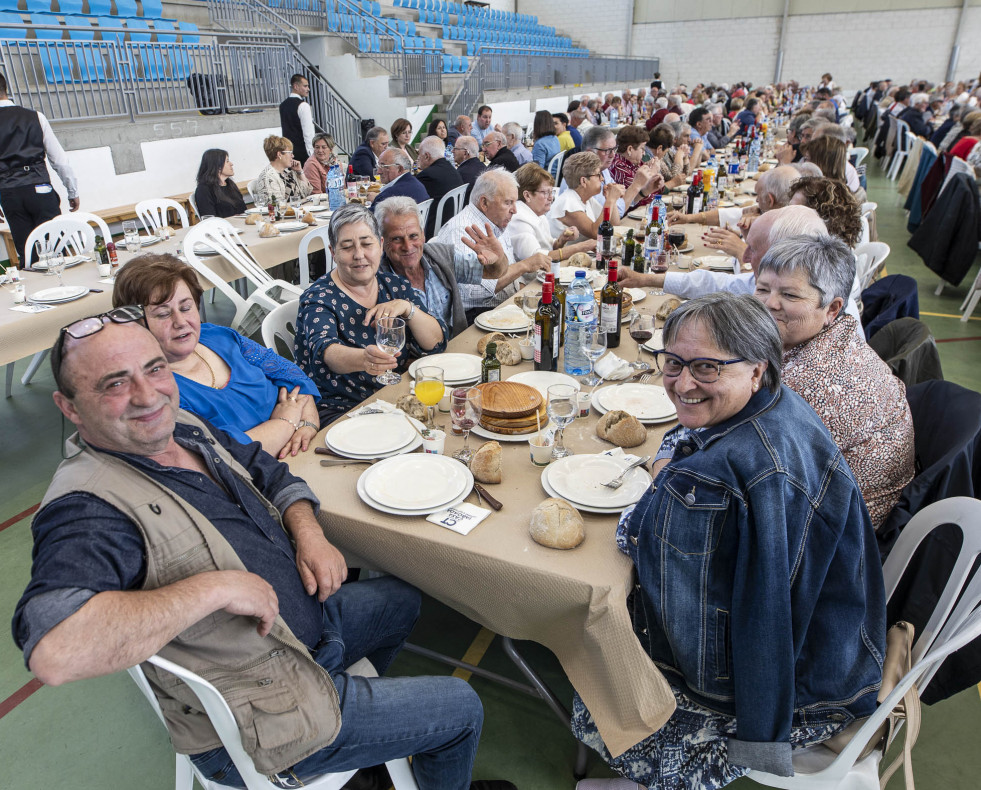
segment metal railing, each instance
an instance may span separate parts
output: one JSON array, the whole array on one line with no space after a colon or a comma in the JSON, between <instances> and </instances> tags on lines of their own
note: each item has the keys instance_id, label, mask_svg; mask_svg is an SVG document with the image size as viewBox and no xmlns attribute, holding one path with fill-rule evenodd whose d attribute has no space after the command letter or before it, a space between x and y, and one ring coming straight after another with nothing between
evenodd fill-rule
<instances>
[{"instance_id":1,"label":"metal railing","mask_svg":"<svg viewBox=\"0 0 981 790\"><path fill-rule=\"evenodd\" d=\"M481 99L485 84L485 63L482 57L471 58L468 70L464 76L460 86L447 105L447 111L448 125L460 115L470 115Z\"/></svg>"},{"instance_id":2,"label":"metal railing","mask_svg":"<svg viewBox=\"0 0 981 790\"><path fill-rule=\"evenodd\" d=\"M296 26L286 18L266 5L250 0L209 0L208 5L211 22L222 29L242 36L265 35L281 35L295 44L300 44L300 33Z\"/></svg>"}]
</instances>

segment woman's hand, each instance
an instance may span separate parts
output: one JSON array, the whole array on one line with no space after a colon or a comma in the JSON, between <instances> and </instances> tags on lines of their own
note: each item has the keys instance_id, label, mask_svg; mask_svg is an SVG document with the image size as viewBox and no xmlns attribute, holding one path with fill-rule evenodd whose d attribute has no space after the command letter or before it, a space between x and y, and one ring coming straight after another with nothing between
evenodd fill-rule
<instances>
[{"instance_id":1,"label":"woman's hand","mask_svg":"<svg viewBox=\"0 0 981 790\"><path fill-rule=\"evenodd\" d=\"M563 231L555 240L552 248L556 250L561 248L578 236L578 232L574 228L566 227Z\"/></svg>"},{"instance_id":2,"label":"woman's hand","mask_svg":"<svg viewBox=\"0 0 981 790\"><path fill-rule=\"evenodd\" d=\"M605 185L603 190L604 202L608 203L611 202L616 203L625 194L625 188L621 185L617 183L611 183Z\"/></svg>"},{"instance_id":3,"label":"woman's hand","mask_svg":"<svg viewBox=\"0 0 981 790\"><path fill-rule=\"evenodd\" d=\"M396 368L398 364L398 357L385 353L378 345L372 344L363 349L363 371L370 375L376 376Z\"/></svg>"},{"instance_id":4,"label":"woman's hand","mask_svg":"<svg viewBox=\"0 0 981 790\"><path fill-rule=\"evenodd\" d=\"M299 422L302 418L303 405L300 401L300 389L297 385L293 390L288 392L285 387L279 387L279 396L270 416L270 420L277 419L284 419L289 422L295 424Z\"/></svg>"},{"instance_id":5,"label":"woman's hand","mask_svg":"<svg viewBox=\"0 0 981 790\"><path fill-rule=\"evenodd\" d=\"M300 394L297 399L301 412L301 419L313 425L307 424L295 431L290 439L283 447L279 455L280 460L284 459L287 455L296 456L299 452L308 450L311 441L319 431L319 418L313 396L306 394Z\"/></svg>"},{"instance_id":6,"label":"woman's hand","mask_svg":"<svg viewBox=\"0 0 981 790\"><path fill-rule=\"evenodd\" d=\"M688 215L681 211L677 210L669 211L667 218L669 225L678 224L697 223L696 215Z\"/></svg>"},{"instance_id":7,"label":"woman's hand","mask_svg":"<svg viewBox=\"0 0 981 790\"><path fill-rule=\"evenodd\" d=\"M372 324L379 318L402 317L408 316L412 308L412 302L402 299L397 299L389 302L378 303L367 311L363 323L366 327Z\"/></svg>"}]
</instances>

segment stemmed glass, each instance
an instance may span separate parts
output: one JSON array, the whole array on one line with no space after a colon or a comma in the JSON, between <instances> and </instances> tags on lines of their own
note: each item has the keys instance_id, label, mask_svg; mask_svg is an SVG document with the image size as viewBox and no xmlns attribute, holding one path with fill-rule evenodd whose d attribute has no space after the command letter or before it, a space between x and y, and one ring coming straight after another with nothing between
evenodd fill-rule
<instances>
[{"instance_id":1,"label":"stemmed glass","mask_svg":"<svg viewBox=\"0 0 981 790\"><path fill-rule=\"evenodd\" d=\"M55 251L49 259L49 271L57 275L59 282L59 287L63 287L63 282L62 277L66 262L64 254L59 251Z\"/></svg>"},{"instance_id":2,"label":"stemmed glass","mask_svg":"<svg viewBox=\"0 0 981 790\"><path fill-rule=\"evenodd\" d=\"M464 432L464 447L456 453L452 457L468 466L476 453L469 448L469 437L471 429L479 424L482 414L482 396L480 390L473 388L460 388L452 390L450 408L451 419L455 429Z\"/></svg>"},{"instance_id":3,"label":"stemmed glass","mask_svg":"<svg viewBox=\"0 0 981 790\"><path fill-rule=\"evenodd\" d=\"M444 372L442 368L434 366L418 367L416 372L415 395L418 400L427 407L427 416L426 427L430 430L435 430L434 414L436 405L440 402L445 392L444 379Z\"/></svg>"},{"instance_id":4,"label":"stemmed glass","mask_svg":"<svg viewBox=\"0 0 981 790\"><path fill-rule=\"evenodd\" d=\"M538 306L539 301L541 297L541 292L529 293L519 294L514 297L515 304L520 307L530 322L526 335L528 338L534 326L534 321Z\"/></svg>"},{"instance_id":5,"label":"stemmed glass","mask_svg":"<svg viewBox=\"0 0 981 790\"><path fill-rule=\"evenodd\" d=\"M36 268L45 270L45 276L54 276L54 272L51 267L51 264L54 253L49 250L43 250L37 247L38 251Z\"/></svg>"},{"instance_id":6,"label":"stemmed glass","mask_svg":"<svg viewBox=\"0 0 981 790\"><path fill-rule=\"evenodd\" d=\"M549 417L560 429L555 441L552 454L553 460L574 454L564 444L564 431L567 426L572 423L578 413L578 390L574 386L566 384L557 384L547 387L547 413Z\"/></svg>"},{"instance_id":7,"label":"stemmed glass","mask_svg":"<svg viewBox=\"0 0 981 790\"><path fill-rule=\"evenodd\" d=\"M380 317L376 319L375 332L376 345L384 352L392 356L397 356L404 346L406 338L405 329L406 325L404 319L397 317ZM398 384L401 380L401 375L394 371L386 371L375 378L376 382L383 385Z\"/></svg>"},{"instance_id":8,"label":"stemmed glass","mask_svg":"<svg viewBox=\"0 0 981 790\"><path fill-rule=\"evenodd\" d=\"M581 335L581 344L583 352L590 361L590 372L584 383L592 388L596 386L604 380L595 373L595 363L607 352L607 334L604 328L596 324L592 324Z\"/></svg>"},{"instance_id":9,"label":"stemmed glass","mask_svg":"<svg viewBox=\"0 0 981 790\"><path fill-rule=\"evenodd\" d=\"M122 227L124 235L124 241L127 251L132 254L140 253L142 243L140 238L139 231L136 221L132 220L127 220L122 223Z\"/></svg>"},{"instance_id":10,"label":"stemmed glass","mask_svg":"<svg viewBox=\"0 0 981 790\"><path fill-rule=\"evenodd\" d=\"M649 364L645 362L641 359L641 346L653 338L654 325L652 316L638 313L632 317L629 326L630 337L637 342L637 358L634 362L630 363L632 368L636 370L646 370L650 368Z\"/></svg>"}]
</instances>

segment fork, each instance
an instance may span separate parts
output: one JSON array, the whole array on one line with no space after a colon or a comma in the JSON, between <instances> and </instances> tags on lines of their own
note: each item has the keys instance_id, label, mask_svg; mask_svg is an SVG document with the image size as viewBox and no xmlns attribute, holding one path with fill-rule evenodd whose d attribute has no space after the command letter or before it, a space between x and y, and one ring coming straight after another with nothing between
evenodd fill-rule
<instances>
[{"instance_id":1,"label":"fork","mask_svg":"<svg viewBox=\"0 0 981 790\"><path fill-rule=\"evenodd\" d=\"M623 484L626 474L636 467L644 465L650 460L650 456L644 456L629 465L616 477L612 480L603 484L604 486L614 490L618 489Z\"/></svg>"}]
</instances>

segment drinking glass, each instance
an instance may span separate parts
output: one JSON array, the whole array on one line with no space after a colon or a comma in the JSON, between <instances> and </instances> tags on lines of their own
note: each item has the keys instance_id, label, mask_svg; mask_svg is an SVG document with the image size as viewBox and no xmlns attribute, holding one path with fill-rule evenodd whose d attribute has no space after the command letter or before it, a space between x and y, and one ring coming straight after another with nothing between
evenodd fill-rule
<instances>
[{"instance_id":1,"label":"drinking glass","mask_svg":"<svg viewBox=\"0 0 981 790\"><path fill-rule=\"evenodd\" d=\"M659 250L653 257L650 272L657 274L662 274L668 271L670 259L670 253L664 250ZM648 294L655 296L663 294L663 288L652 287Z\"/></svg>"},{"instance_id":2,"label":"drinking glass","mask_svg":"<svg viewBox=\"0 0 981 790\"><path fill-rule=\"evenodd\" d=\"M384 352L392 356L397 356L404 346L406 338L405 331L406 324L402 318L394 317L381 317L376 320L375 333L376 344ZM394 371L386 371L375 378L376 382L383 385L395 384L401 382L401 375Z\"/></svg>"},{"instance_id":3,"label":"drinking glass","mask_svg":"<svg viewBox=\"0 0 981 790\"><path fill-rule=\"evenodd\" d=\"M49 259L49 271L57 275L59 282L59 287L63 287L62 275L65 267L66 261L65 257L62 252L54 252Z\"/></svg>"},{"instance_id":4,"label":"drinking glass","mask_svg":"<svg viewBox=\"0 0 981 790\"><path fill-rule=\"evenodd\" d=\"M54 272L51 267L51 260L54 254L53 251L39 249L37 257L37 268L45 271L45 276L54 276Z\"/></svg>"},{"instance_id":5,"label":"drinking glass","mask_svg":"<svg viewBox=\"0 0 981 790\"><path fill-rule=\"evenodd\" d=\"M549 417L559 428L552 454L553 460L574 454L564 444L564 431L567 426L572 423L578 412L578 390L574 386L566 384L556 384L548 387L547 392L547 413Z\"/></svg>"},{"instance_id":6,"label":"drinking glass","mask_svg":"<svg viewBox=\"0 0 981 790\"><path fill-rule=\"evenodd\" d=\"M427 407L427 416L426 427L433 431L436 427L434 420L435 408L443 397L445 391L444 380L444 372L442 368L434 366L421 366L416 372L415 395L418 400Z\"/></svg>"},{"instance_id":7,"label":"drinking glass","mask_svg":"<svg viewBox=\"0 0 981 790\"><path fill-rule=\"evenodd\" d=\"M122 223L122 227L124 236L124 241L127 251L132 254L139 253L141 248L141 241L138 226L135 220L127 220Z\"/></svg>"},{"instance_id":8,"label":"drinking glass","mask_svg":"<svg viewBox=\"0 0 981 790\"><path fill-rule=\"evenodd\" d=\"M584 354L590 361L590 374L585 380L585 384L591 387L596 386L604 380L595 373L595 363L607 352L607 332L601 327L593 323L581 334L581 344Z\"/></svg>"},{"instance_id":9,"label":"drinking glass","mask_svg":"<svg viewBox=\"0 0 981 790\"><path fill-rule=\"evenodd\" d=\"M514 297L515 304L520 307L530 322L526 335L527 338L533 329L535 317L541 295L540 291L533 293L529 293L519 294Z\"/></svg>"},{"instance_id":10,"label":"drinking glass","mask_svg":"<svg viewBox=\"0 0 981 790\"><path fill-rule=\"evenodd\" d=\"M451 395L450 412L453 425L457 431L462 431L464 435L464 447L456 453L452 457L468 466L476 452L469 448L469 435L472 428L479 424L482 414L482 396L480 390L473 388L459 388L453 390Z\"/></svg>"},{"instance_id":11,"label":"drinking glass","mask_svg":"<svg viewBox=\"0 0 981 790\"><path fill-rule=\"evenodd\" d=\"M646 370L650 368L649 364L645 362L641 359L641 346L653 338L654 324L654 320L652 316L638 313L632 317L629 326L630 337L635 340L637 344L637 358L630 366L636 370Z\"/></svg>"}]
</instances>

